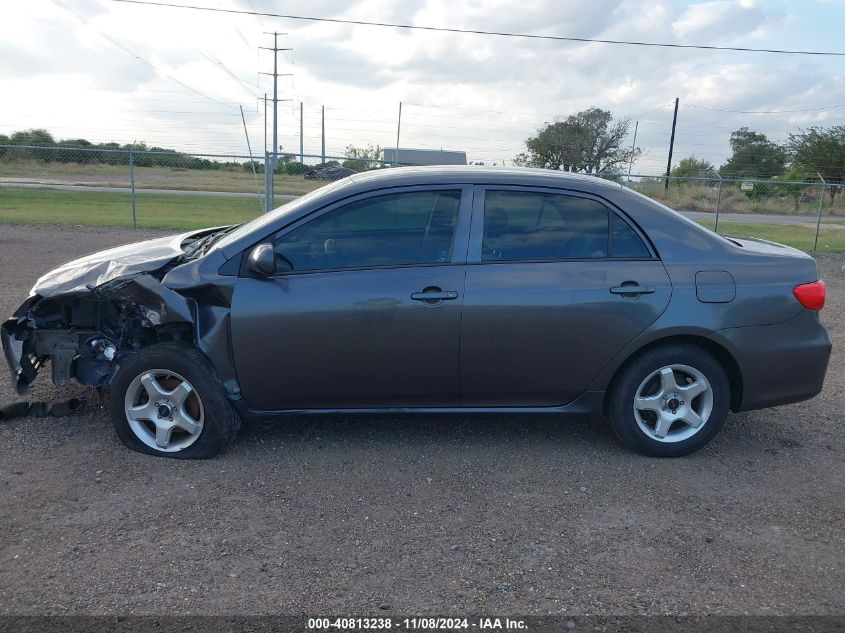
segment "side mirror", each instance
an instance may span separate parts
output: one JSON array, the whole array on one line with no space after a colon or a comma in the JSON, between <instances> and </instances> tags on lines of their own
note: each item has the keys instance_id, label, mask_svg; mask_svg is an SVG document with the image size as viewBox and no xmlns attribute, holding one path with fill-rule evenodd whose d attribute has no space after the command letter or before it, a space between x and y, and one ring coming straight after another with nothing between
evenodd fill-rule
<instances>
[{"instance_id":1,"label":"side mirror","mask_svg":"<svg viewBox=\"0 0 845 633\"><path fill-rule=\"evenodd\" d=\"M268 243L257 244L249 253L247 260L247 267L253 272L262 276L271 276L276 273L274 250L273 245Z\"/></svg>"}]
</instances>

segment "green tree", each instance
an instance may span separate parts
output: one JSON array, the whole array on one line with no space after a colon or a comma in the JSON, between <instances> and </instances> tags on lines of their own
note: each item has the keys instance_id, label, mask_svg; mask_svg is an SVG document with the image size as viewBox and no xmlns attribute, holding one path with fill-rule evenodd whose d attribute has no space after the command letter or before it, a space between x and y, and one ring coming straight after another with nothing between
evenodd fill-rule
<instances>
[{"instance_id":1,"label":"green tree","mask_svg":"<svg viewBox=\"0 0 845 633\"><path fill-rule=\"evenodd\" d=\"M730 143L732 154L726 163L718 171L723 177L732 178L755 178L766 179L784 174L787 157L785 148L769 140L764 134L758 133L746 127L742 127L731 134Z\"/></svg>"},{"instance_id":2,"label":"green tree","mask_svg":"<svg viewBox=\"0 0 845 633\"><path fill-rule=\"evenodd\" d=\"M788 144L793 160L794 167L805 170L811 174L820 174L827 182L842 185L845 181L845 126L835 126L827 128L813 127L806 130L801 130L796 134L790 134ZM840 186L827 187L832 205Z\"/></svg>"},{"instance_id":3,"label":"green tree","mask_svg":"<svg viewBox=\"0 0 845 633\"><path fill-rule=\"evenodd\" d=\"M344 156L348 158L342 164L343 167L360 171L364 171L378 168L383 165L383 148L378 145L369 144L364 147L358 147L351 145L347 145L344 152Z\"/></svg>"},{"instance_id":4,"label":"green tree","mask_svg":"<svg viewBox=\"0 0 845 633\"><path fill-rule=\"evenodd\" d=\"M13 132L9 140L10 144L21 145L55 146L55 141L52 135L45 129L33 129Z\"/></svg>"},{"instance_id":5,"label":"green tree","mask_svg":"<svg viewBox=\"0 0 845 633\"><path fill-rule=\"evenodd\" d=\"M812 178L805 172L797 170L791 170L784 173L782 177L775 177L772 181L779 181L776 187L779 196L786 198L792 198L795 212L799 210L799 204L804 193L808 189L809 185L804 183Z\"/></svg>"},{"instance_id":6,"label":"green tree","mask_svg":"<svg viewBox=\"0 0 845 633\"><path fill-rule=\"evenodd\" d=\"M717 171L714 165L708 161L702 159L698 159L693 155L683 159L671 170L671 176L680 177L717 177Z\"/></svg>"},{"instance_id":7,"label":"green tree","mask_svg":"<svg viewBox=\"0 0 845 633\"><path fill-rule=\"evenodd\" d=\"M614 122L610 111L592 107L544 126L533 136L526 140L527 151L515 157L514 163L519 165L592 174L612 173L641 153L639 149L623 148L622 143L627 135L629 127L629 121Z\"/></svg>"}]
</instances>

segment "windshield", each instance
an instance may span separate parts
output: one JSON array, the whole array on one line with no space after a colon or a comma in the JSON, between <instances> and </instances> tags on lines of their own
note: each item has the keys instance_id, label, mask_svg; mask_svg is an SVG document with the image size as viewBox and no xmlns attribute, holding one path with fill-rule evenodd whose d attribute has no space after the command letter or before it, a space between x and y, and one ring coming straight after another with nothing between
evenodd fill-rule
<instances>
[{"instance_id":1,"label":"windshield","mask_svg":"<svg viewBox=\"0 0 845 633\"><path fill-rule=\"evenodd\" d=\"M254 232L259 232L264 227L273 223L277 220L296 211L313 200L350 183L346 178L325 185L313 191L294 199L270 212L261 215L251 221L241 225L234 230L228 233L221 239L215 242L214 248L223 248Z\"/></svg>"}]
</instances>

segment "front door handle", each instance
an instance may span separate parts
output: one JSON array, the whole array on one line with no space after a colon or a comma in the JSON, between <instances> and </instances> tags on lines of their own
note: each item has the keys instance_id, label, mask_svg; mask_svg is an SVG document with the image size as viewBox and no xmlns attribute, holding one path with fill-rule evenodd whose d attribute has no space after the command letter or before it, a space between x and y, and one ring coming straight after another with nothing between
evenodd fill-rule
<instances>
[{"instance_id":1,"label":"front door handle","mask_svg":"<svg viewBox=\"0 0 845 633\"><path fill-rule=\"evenodd\" d=\"M443 291L439 288L435 287L429 287L420 292L415 292L411 294L411 300L422 301L428 303L432 303L447 300L452 300L457 299L458 293L454 291Z\"/></svg>"},{"instance_id":2,"label":"front door handle","mask_svg":"<svg viewBox=\"0 0 845 633\"><path fill-rule=\"evenodd\" d=\"M624 296L629 296L634 297L643 294L651 294L655 292L655 288L651 286L642 286L632 282L627 282L620 286L610 288L610 292L614 294L620 294Z\"/></svg>"}]
</instances>

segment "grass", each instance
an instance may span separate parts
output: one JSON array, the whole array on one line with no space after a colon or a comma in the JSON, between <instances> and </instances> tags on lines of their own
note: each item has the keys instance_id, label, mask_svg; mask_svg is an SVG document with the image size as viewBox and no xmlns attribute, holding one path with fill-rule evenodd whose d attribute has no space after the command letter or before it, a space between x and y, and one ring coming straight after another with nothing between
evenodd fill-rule
<instances>
[{"instance_id":1,"label":"grass","mask_svg":"<svg viewBox=\"0 0 845 633\"><path fill-rule=\"evenodd\" d=\"M130 196L124 193L86 191L63 191L47 189L0 187L0 223L21 224L67 224L118 227L132 227ZM184 230L241 222L256 217L260 212L257 198L212 196L197 194L172 195L141 192L137 196L136 214L139 227ZM740 236L751 236L782 243L807 251L812 250L815 229L806 226L720 222L719 233ZM818 250L822 252L845 252L845 229L821 229ZM703 218L699 223L712 229L712 220Z\"/></svg>"},{"instance_id":2,"label":"grass","mask_svg":"<svg viewBox=\"0 0 845 633\"><path fill-rule=\"evenodd\" d=\"M130 196L125 193L12 188L0 186L0 223L21 224L67 224L118 227L132 227L132 214ZM212 196L187 194L183 195L140 193L137 197L136 209L137 225L144 228L170 228L182 230L242 222L256 217L260 212L258 198Z\"/></svg>"},{"instance_id":3,"label":"grass","mask_svg":"<svg viewBox=\"0 0 845 633\"><path fill-rule=\"evenodd\" d=\"M815 236L815 228L796 225L757 224L750 223L720 222L719 227L720 234L738 237L754 237L784 244L808 252L812 250ZM818 247L818 252L833 252L838 253L845 252L845 229L820 229ZM701 224L712 229L713 222L708 220L700 220Z\"/></svg>"},{"instance_id":4,"label":"grass","mask_svg":"<svg viewBox=\"0 0 845 633\"><path fill-rule=\"evenodd\" d=\"M751 198L734 184L725 185L722 189L719 205L722 213L739 213L816 216L819 206L818 196L820 192L818 186L810 185L792 185L771 181L766 183L756 183L760 196L756 198ZM636 190L677 210L714 212L719 198L718 186L699 183L674 183L665 191L662 184L649 183L635 187ZM845 216L845 196L838 195L832 203L826 193L823 203L823 216Z\"/></svg>"},{"instance_id":5,"label":"grass","mask_svg":"<svg viewBox=\"0 0 845 633\"><path fill-rule=\"evenodd\" d=\"M0 178L48 184L83 184L94 187L129 187L129 171L127 166L118 165L62 163L46 163L42 161L21 160L17 161L0 161ZM256 189L254 174L239 167L214 170L188 170L165 167L135 167L136 189L172 189L188 191L213 191L254 193ZM304 180L304 176L276 175L274 187L276 194L302 195L321 186L324 182ZM258 174L259 185L263 188L264 174Z\"/></svg>"}]
</instances>

